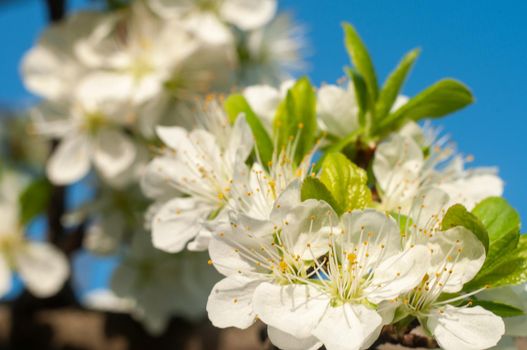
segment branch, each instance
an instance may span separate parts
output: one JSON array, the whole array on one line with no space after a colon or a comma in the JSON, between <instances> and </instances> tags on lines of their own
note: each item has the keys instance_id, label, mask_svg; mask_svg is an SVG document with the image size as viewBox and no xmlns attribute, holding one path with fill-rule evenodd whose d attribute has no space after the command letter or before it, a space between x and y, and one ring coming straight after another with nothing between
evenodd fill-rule
<instances>
[{"instance_id":1,"label":"branch","mask_svg":"<svg viewBox=\"0 0 527 350\"><path fill-rule=\"evenodd\" d=\"M46 2L48 10L48 17L51 23L52 22L57 22L63 19L65 14L66 2L66 0L46 0Z\"/></svg>"}]
</instances>

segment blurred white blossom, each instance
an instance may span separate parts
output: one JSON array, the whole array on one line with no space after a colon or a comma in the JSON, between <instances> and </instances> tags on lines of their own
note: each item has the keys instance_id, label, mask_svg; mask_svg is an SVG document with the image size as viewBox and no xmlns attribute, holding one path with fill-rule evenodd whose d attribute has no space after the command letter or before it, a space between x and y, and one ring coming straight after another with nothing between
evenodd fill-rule
<instances>
[{"instance_id":1,"label":"blurred white blossom","mask_svg":"<svg viewBox=\"0 0 527 350\"><path fill-rule=\"evenodd\" d=\"M69 275L69 267L67 259L61 251L51 244L46 242L30 241L24 237L24 227L20 221L19 210L19 196L27 183L27 179L16 173L3 171L0 180L0 221L2 225L0 231L0 295L4 295L10 291L11 286L12 273L18 273L28 290L37 297L50 297L60 290Z\"/></svg>"}]
</instances>

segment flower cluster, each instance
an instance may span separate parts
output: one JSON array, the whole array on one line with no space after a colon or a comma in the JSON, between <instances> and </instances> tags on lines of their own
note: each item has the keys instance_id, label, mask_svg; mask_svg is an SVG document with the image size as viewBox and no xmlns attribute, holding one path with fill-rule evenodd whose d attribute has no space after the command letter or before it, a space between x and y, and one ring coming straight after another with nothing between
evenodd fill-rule
<instances>
[{"instance_id":1,"label":"flower cluster","mask_svg":"<svg viewBox=\"0 0 527 350\"><path fill-rule=\"evenodd\" d=\"M84 306L130 314L156 335L163 332L174 315L196 320L206 313L214 326L247 328L258 321L265 323L270 341L281 349L359 350L377 346L382 335L400 343L409 333L418 332L432 344L448 350L487 349L510 341L509 336L526 336L527 236L521 236L519 215L502 197L504 184L494 168L467 167L472 157L458 153L454 144L426 120L444 117L473 103L472 92L455 79L442 79L410 98L402 95L402 87L420 52L411 50L381 85L365 45L352 25L344 24L345 44L352 62L340 84L313 86L307 77L292 79L288 73L301 67L302 31L283 15L277 15L277 0L135 0L113 11L80 12L48 28L22 61L22 73L27 88L42 100L31 112L31 123L22 125L30 135L44 136L50 147L33 146L51 154L32 158L46 173L32 182L3 168L0 183L0 214L4 222L0 235L0 295L9 291L11 272L18 272L33 295L44 297L56 293L69 277L67 239L98 255L118 254L120 259L108 290L98 290L84 296ZM23 237L24 225L47 211L51 238L64 252L49 243L30 241ZM89 189L88 199L79 204L64 203L64 187L79 183ZM6 137L7 146L17 148L17 137Z\"/></svg>"},{"instance_id":2,"label":"flower cluster","mask_svg":"<svg viewBox=\"0 0 527 350\"><path fill-rule=\"evenodd\" d=\"M251 86L227 97L208 98L194 115L201 123L190 131L180 127L157 127L156 132L165 146L149 164L142 180L143 191L156 200L148 212L154 247L173 253L208 249L211 264L225 277L212 288L207 305L208 315L214 326L246 328L259 320L267 325L270 340L281 349L366 349L373 345L389 324L402 336L415 328L415 322L444 349L486 349L496 345L507 330L502 317L521 315L524 311L492 295L495 287L525 283L526 240L519 236L519 215L502 199L503 183L492 168L464 168L470 158L457 154L453 143L429 126L416 124L422 119L443 116L471 104L472 94L463 84L451 79L442 80L410 99L398 94L419 52L410 51L380 89L368 53L354 28L345 24L346 43L354 66L349 72L349 83L314 88L307 78L286 82L278 89L265 85ZM503 255L503 248L510 249L510 256ZM502 269L510 263L519 267Z\"/></svg>"}]
</instances>

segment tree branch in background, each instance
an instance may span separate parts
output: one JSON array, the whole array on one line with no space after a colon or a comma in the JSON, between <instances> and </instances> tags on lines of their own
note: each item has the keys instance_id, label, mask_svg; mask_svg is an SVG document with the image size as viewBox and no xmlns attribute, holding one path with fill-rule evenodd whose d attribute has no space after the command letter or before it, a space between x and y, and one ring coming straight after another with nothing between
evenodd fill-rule
<instances>
[{"instance_id":1,"label":"tree branch in background","mask_svg":"<svg viewBox=\"0 0 527 350\"><path fill-rule=\"evenodd\" d=\"M46 0L46 2L48 10L48 15L50 22L57 22L64 18L66 6L66 0Z\"/></svg>"}]
</instances>

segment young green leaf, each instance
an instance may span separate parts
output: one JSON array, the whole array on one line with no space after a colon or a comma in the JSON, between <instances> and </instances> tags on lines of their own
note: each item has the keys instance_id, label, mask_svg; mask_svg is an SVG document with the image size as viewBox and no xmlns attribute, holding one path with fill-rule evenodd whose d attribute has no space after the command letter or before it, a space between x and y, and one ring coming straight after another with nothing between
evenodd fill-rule
<instances>
[{"instance_id":1,"label":"young green leaf","mask_svg":"<svg viewBox=\"0 0 527 350\"><path fill-rule=\"evenodd\" d=\"M301 188L301 200L313 199L322 200L328 203L339 215L342 214L342 210L331 193L328 189L319 179L315 177L309 176L303 182Z\"/></svg>"},{"instance_id":2,"label":"young green leaf","mask_svg":"<svg viewBox=\"0 0 527 350\"><path fill-rule=\"evenodd\" d=\"M41 178L34 181L27 186L21 194L19 198L20 218L22 224L26 224L40 214L44 213L48 207L51 194L52 187L49 181L45 178Z\"/></svg>"},{"instance_id":3,"label":"young green leaf","mask_svg":"<svg viewBox=\"0 0 527 350\"><path fill-rule=\"evenodd\" d=\"M454 227L460 226L464 227L470 231L478 238L485 248L487 253L489 249L489 237L484 225L482 224L476 216L466 210L464 206L460 204L456 204L449 208L446 213L441 224L441 230L447 230Z\"/></svg>"},{"instance_id":4,"label":"young green leaf","mask_svg":"<svg viewBox=\"0 0 527 350\"><path fill-rule=\"evenodd\" d=\"M363 78L366 83L367 89L372 102L376 101L378 94L378 83L374 67L367 49L355 28L350 23L344 23L343 27L345 34L345 45L346 47L352 62L357 71Z\"/></svg>"},{"instance_id":5,"label":"young green leaf","mask_svg":"<svg viewBox=\"0 0 527 350\"><path fill-rule=\"evenodd\" d=\"M248 124L250 127L254 136L257 152L265 168L272 159L273 151L273 144L271 139L259 118L254 112L244 97L238 94L232 94L224 101L224 108L232 124L240 114L244 114Z\"/></svg>"},{"instance_id":6,"label":"young green leaf","mask_svg":"<svg viewBox=\"0 0 527 350\"><path fill-rule=\"evenodd\" d=\"M390 74L380 92L378 100L376 104L376 109L375 116L376 120L382 120L390 111L405 81L408 74L420 53L420 49L414 49L405 55L394 71Z\"/></svg>"},{"instance_id":7,"label":"young green leaf","mask_svg":"<svg viewBox=\"0 0 527 350\"><path fill-rule=\"evenodd\" d=\"M412 98L404 105L396 111L390 114L385 118L379 122L379 130L383 132L391 131L402 126L408 121L418 121L425 118L437 118L454 112L465 107L473 102L473 98L472 94L468 88L460 82L452 79L444 79L434 84Z\"/></svg>"},{"instance_id":8,"label":"young green leaf","mask_svg":"<svg viewBox=\"0 0 527 350\"><path fill-rule=\"evenodd\" d=\"M482 268L475 278L465 285L464 290L475 290L489 285L494 288L502 286L523 284L527 282L527 235L521 235L516 249L509 251L503 253L493 265L487 268Z\"/></svg>"},{"instance_id":9,"label":"young green leaf","mask_svg":"<svg viewBox=\"0 0 527 350\"><path fill-rule=\"evenodd\" d=\"M366 84L362 76L350 67L347 71L350 78L353 84L356 97L357 103L359 107L359 125L364 128L366 123L365 117L368 112L369 108L369 102L370 98L369 98Z\"/></svg>"},{"instance_id":10,"label":"young green leaf","mask_svg":"<svg viewBox=\"0 0 527 350\"><path fill-rule=\"evenodd\" d=\"M367 176L365 171L353 163L340 153L329 153L325 158L322 164L320 177L320 181L324 184L335 199L342 211L348 211L353 209L364 208L372 202L371 193L367 185Z\"/></svg>"},{"instance_id":11,"label":"young green leaf","mask_svg":"<svg viewBox=\"0 0 527 350\"><path fill-rule=\"evenodd\" d=\"M316 95L313 87L307 78L301 78L295 84L287 93L286 97L281 103L278 108L273 122L274 132L277 138L277 146L284 149L293 143L296 143L295 154L295 160L298 164L303 158L313 148L315 141L317 128L316 113Z\"/></svg>"},{"instance_id":12,"label":"young green leaf","mask_svg":"<svg viewBox=\"0 0 527 350\"><path fill-rule=\"evenodd\" d=\"M520 230L520 218L516 210L509 205L505 199L497 197L490 197L479 203L471 212L484 224L489 235L489 249L483 270L490 268L495 263L499 261L499 257L505 252L511 251L515 249L518 243Z\"/></svg>"},{"instance_id":13,"label":"young green leaf","mask_svg":"<svg viewBox=\"0 0 527 350\"><path fill-rule=\"evenodd\" d=\"M476 300L472 300L472 305L476 306L477 305L481 306L487 310L492 312L497 315L501 317L512 317L525 315L524 314L523 310L507 304L492 301L475 299Z\"/></svg>"}]
</instances>

